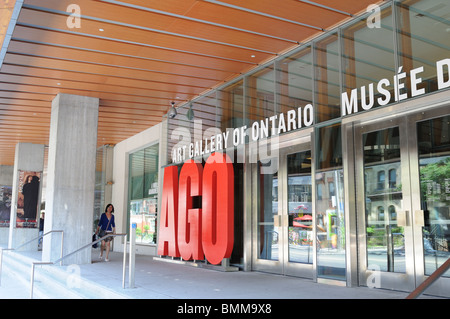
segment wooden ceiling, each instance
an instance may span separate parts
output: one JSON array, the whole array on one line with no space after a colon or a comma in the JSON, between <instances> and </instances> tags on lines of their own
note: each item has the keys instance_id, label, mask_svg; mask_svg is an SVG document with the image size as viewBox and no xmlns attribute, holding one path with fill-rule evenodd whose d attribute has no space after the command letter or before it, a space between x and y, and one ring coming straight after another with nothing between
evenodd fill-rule
<instances>
[{"instance_id":1,"label":"wooden ceiling","mask_svg":"<svg viewBox=\"0 0 450 319\"><path fill-rule=\"evenodd\" d=\"M59 92L100 98L98 137L98 145L115 144L161 122L172 101L179 105L231 80L349 19L354 15L364 11L374 0L281 0L119 0L25 0L0 70L0 165L13 165L15 146L18 142L48 144L50 122L51 102ZM73 3L80 11L80 19L75 18Z\"/></svg>"}]
</instances>

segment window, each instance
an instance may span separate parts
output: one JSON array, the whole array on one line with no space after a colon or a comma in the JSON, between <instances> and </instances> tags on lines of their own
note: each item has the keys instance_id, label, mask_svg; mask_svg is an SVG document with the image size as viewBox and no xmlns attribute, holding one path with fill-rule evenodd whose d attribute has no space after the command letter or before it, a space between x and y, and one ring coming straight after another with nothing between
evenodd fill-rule
<instances>
[{"instance_id":1,"label":"window","mask_svg":"<svg viewBox=\"0 0 450 319\"><path fill-rule=\"evenodd\" d=\"M396 169L390 169L389 172L389 188L396 188Z\"/></svg>"},{"instance_id":2,"label":"window","mask_svg":"<svg viewBox=\"0 0 450 319\"><path fill-rule=\"evenodd\" d=\"M319 150L315 159L316 163L315 183L317 188L318 185L324 185L322 196L316 198L315 213L316 211L316 231L318 243L316 252L317 258L317 272L319 277L323 278L339 280L345 280L346 276L345 245L346 240L345 233L344 179L343 177L341 139L341 128L340 123L316 129L316 150ZM334 263L329 263L331 257Z\"/></svg>"},{"instance_id":3,"label":"window","mask_svg":"<svg viewBox=\"0 0 450 319\"><path fill-rule=\"evenodd\" d=\"M137 228L136 233L136 242L146 244L156 244L156 240L157 230L156 226L157 206L158 182L159 150L159 144L156 144L131 154L129 160L129 219L130 223L136 223Z\"/></svg>"},{"instance_id":4,"label":"window","mask_svg":"<svg viewBox=\"0 0 450 319\"><path fill-rule=\"evenodd\" d=\"M243 126L243 110L244 100L243 93L244 95L243 81L239 81L239 82L222 90L218 91L218 102L217 115L216 119L217 123L216 126L221 128L221 131L224 132L229 128L234 128Z\"/></svg>"},{"instance_id":5,"label":"window","mask_svg":"<svg viewBox=\"0 0 450 319\"><path fill-rule=\"evenodd\" d=\"M354 88L364 88L358 94L358 101L359 111L371 109L394 101L394 94L391 94L391 99L384 98L377 91L376 84L382 79L387 78L391 78L395 72L394 35L392 24L392 10L390 5L380 11L380 22L379 27L374 28L367 24L367 16L365 15L355 19L355 22L342 30L343 90L349 94ZM386 86L386 90L392 92L394 88L392 83ZM362 92L366 95L361 99Z\"/></svg>"},{"instance_id":6,"label":"window","mask_svg":"<svg viewBox=\"0 0 450 319\"><path fill-rule=\"evenodd\" d=\"M384 210L385 212L384 207L380 206L377 209L377 219L378 221L383 222L385 219Z\"/></svg>"},{"instance_id":7,"label":"window","mask_svg":"<svg viewBox=\"0 0 450 319\"><path fill-rule=\"evenodd\" d=\"M403 67L403 71L409 73L410 70L423 67L423 70L417 74L422 80L416 89L424 89L426 93L438 90L436 62L449 57L448 54L449 50L448 46L449 40L448 26L450 6L448 1L437 1L423 0L421 1L409 1L395 2L398 22L397 30L399 38L398 44L399 48L399 65ZM409 94L411 90L409 83L406 88ZM445 72L448 79L448 71Z\"/></svg>"},{"instance_id":8,"label":"window","mask_svg":"<svg viewBox=\"0 0 450 319\"><path fill-rule=\"evenodd\" d=\"M247 99L248 104L247 109L247 120L251 123L258 120L262 120L275 114L274 106L275 100L275 71L273 65L271 65L256 73L248 76Z\"/></svg>"},{"instance_id":9,"label":"window","mask_svg":"<svg viewBox=\"0 0 450 319\"><path fill-rule=\"evenodd\" d=\"M388 208L389 217L391 221L396 221L397 219L397 215L395 207L396 206L390 205Z\"/></svg>"},{"instance_id":10,"label":"window","mask_svg":"<svg viewBox=\"0 0 450 319\"><path fill-rule=\"evenodd\" d=\"M279 90L278 101L278 113L282 113L286 116L287 113L292 110L297 110L304 107L309 104L313 104L312 57L311 49L308 45L308 47L295 54L284 59L277 63L277 69L278 73L277 78L277 82Z\"/></svg>"},{"instance_id":11,"label":"window","mask_svg":"<svg viewBox=\"0 0 450 319\"><path fill-rule=\"evenodd\" d=\"M338 34L334 33L324 39L315 43L315 85L317 89L315 93L316 97L316 122L321 122L337 118L340 116L340 85L339 62L339 57Z\"/></svg>"},{"instance_id":12,"label":"window","mask_svg":"<svg viewBox=\"0 0 450 319\"><path fill-rule=\"evenodd\" d=\"M384 189L385 187L385 172L383 171L379 171L377 174L377 189L380 190Z\"/></svg>"}]
</instances>

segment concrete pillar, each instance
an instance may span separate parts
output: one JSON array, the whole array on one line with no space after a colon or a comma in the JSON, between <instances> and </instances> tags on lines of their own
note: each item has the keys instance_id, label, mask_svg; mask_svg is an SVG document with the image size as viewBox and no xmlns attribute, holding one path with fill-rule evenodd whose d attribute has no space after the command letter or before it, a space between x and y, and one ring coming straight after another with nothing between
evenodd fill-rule
<instances>
[{"instance_id":1,"label":"concrete pillar","mask_svg":"<svg viewBox=\"0 0 450 319\"><path fill-rule=\"evenodd\" d=\"M31 219L35 219L39 220L39 206L40 202L42 174L44 166L44 145L27 143L17 143L15 151L15 160L13 174L12 195L10 221L8 248L16 248L22 244L39 236L39 229L37 224L35 228L28 228L21 222L18 228L17 220L18 205L23 206L27 206L28 199L26 199L27 195L23 184L27 182L26 180L27 176L37 175L39 179L39 183L33 192L33 196L37 201L32 204L35 209L32 214ZM25 250L37 250L38 246L38 241L34 241L22 249ZM19 205L19 194L21 203Z\"/></svg>"},{"instance_id":2,"label":"concrete pillar","mask_svg":"<svg viewBox=\"0 0 450 319\"><path fill-rule=\"evenodd\" d=\"M52 102L51 121L48 157L48 166L46 200L46 211L44 233L53 230L64 230L64 256L91 242L93 227L93 216L95 181L95 169L98 117L99 99L65 94L58 94ZM56 261L60 256L61 234L55 233L44 239L42 260L47 261ZM91 249L86 249L64 261L64 264L82 264L91 262Z\"/></svg>"}]
</instances>

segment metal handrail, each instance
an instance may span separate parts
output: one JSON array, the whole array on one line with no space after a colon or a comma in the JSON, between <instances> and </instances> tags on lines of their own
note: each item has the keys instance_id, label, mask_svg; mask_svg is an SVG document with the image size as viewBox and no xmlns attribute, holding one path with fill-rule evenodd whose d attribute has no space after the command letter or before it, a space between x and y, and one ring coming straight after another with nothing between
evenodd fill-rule
<instances>
[{"instance_id":1,"label":"metal handrail","mask_svg":"<svg viewBox=\"0 0 450 319\"><path fill-rule=\"evenodd\" d=\"M126 233L122 233L120 234L109 234L81 247L74 251L52 262L34 262L32 263L30 283L30 299L34 298L33 297L34 279L34 271L36 265L52 265L60 262L62 266L62 261L67 258L87 248L91 247L97 243L101 242L107 238L112 237L126 236ZM127 241L125 239L124 244L123 267L123 274L122 283L123 289L125 286L125 273L126 273L125 269L126 261Z\"/></svg>"},{"instance_id":2,"label":"metal handrail","mask_svg":"<svg viewBox=\"0 0 450 319\"><path fill-rule=\"evenodd\" d=\"M22 244L15 248L5 248L7 249L0 248L0 287L1 285L2 269L3 255L3 251L10 251L17 250L30 243L36 240L38 240L51 233L56 232L60 232L62 233L61 240L61 258L63 254L64 233L64 231L60 230L52 230L50 231L45 233Z\"/></svg>"},{"instance_id":3,"label":"metal handrail","mask_svg":"<svg viewBox=\"0 0 450 319\"><path fill-rule=\"evenodd\" d=\"M426 289L438 279L449 269L450 269L450 258L437 269L421 284L412 292L405 298L407 299L415 299L419 297Z\"/></svg>"}]
</instances>

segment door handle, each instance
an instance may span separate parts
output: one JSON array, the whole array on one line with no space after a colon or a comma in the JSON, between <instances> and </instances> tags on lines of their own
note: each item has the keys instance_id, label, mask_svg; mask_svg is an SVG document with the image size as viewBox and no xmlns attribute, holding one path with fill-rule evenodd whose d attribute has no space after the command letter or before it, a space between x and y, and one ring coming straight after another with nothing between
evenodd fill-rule
<instances>
[{"instance_id":1,"label":"door handle","mask_svg":"<svg viewBox=\"0 0 450 319\"><path fill-rule=\"evenodd\" d=\"M288 227L289 225L289 216L287 215L274 215L274 227Z\"/></svg>"},{"instance_id":2,"label":"door handle","mask_svg":"<svg viewBox=\"0 0 450 319\"><path fill-rule=\"evenodd\" d=\"M281 215L274 215L274 227L281 227L282 225Z\"/></svg>"},{"instance_id":3,"label":"door handle","mask_svg":"<svg viewBox=\"0 0 450 319\"><path fill-rule=\"evenodd\" d=\"M289 215L282 215L282 226L285 227L289 227Z\"/></svg>"},{"instance_id":4,"label":"door handle","mask_svg":"<svg viewBox=\"0 0 450 319\"><path fill-rule=\"evenodd\" d=\"M405 210L406 211L399 211L397 214L397 225L403 227L405 227L409 225L408 219L409 211Z\"/></svg>"},{"instance_id":5,"label":"door handle","mask_svg":"<svg viewBox=\"0 0 450 319\"><path fill-rule=\"evenodd\" d=\"M423 227L425 226L424 217L424 211L422 210L416 210L415 213L414 219L415 226L419 227Z\"/></svg>"}]
</instances>

